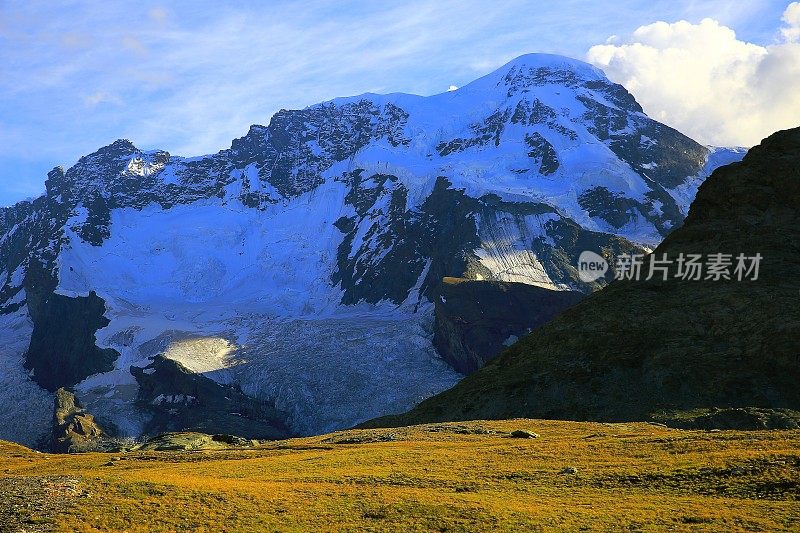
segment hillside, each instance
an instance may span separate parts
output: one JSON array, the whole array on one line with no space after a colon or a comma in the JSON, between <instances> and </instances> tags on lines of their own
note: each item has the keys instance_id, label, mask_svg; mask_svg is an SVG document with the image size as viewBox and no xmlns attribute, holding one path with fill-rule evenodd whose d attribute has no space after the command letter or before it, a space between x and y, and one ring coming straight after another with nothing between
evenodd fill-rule
<instances>
[{"instance_id":1,"label":"hillside","mask_svg":"<svg viewBox=\"0 0 800 533\"><path fill-rule=\"evenodd\" d=\"M797 531L800 526L800 431L768 432L706 432L674 430L647 424L580 423L518 419L506 421L439 424L389 430L352 431L231 449L218 446L194 451L140 451L112 454L46 455L0 441L0 531L221 531L340 531L347 530L386 531L611 530ZM537 438L510 438L515 430L535 431Z\"/></svg>"},{"instance_id":2,"label":"hillside","mask_svg":"<svg viewBox=\"0 0 800 533\"><path fill-rule=\"evenodd\" d=\"M498 358L451 389L425 401L406 414L372 421L369 425L404 425L436 421L495 418L533 417L587 420L642 420L665 411L716 407L800 408L800 263L800 128L774 134L749 151L743 161L717 169L700 188L683 227L672 233L654 252L654 257L675 259L681 254L729 254L762 255L758 280L675 280L675 264L668 280L615 281L505 351Z\"/></svg>"}]
</instances>

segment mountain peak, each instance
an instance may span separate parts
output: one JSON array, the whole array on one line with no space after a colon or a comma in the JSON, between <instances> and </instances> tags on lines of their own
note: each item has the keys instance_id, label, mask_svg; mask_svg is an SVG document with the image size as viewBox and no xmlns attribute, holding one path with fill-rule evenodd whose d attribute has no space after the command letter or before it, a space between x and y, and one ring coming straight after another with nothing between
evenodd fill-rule
<instances>
[{"instance_id":1,"label":"mountain peak","mask_svg":"<svg viewBox=\"0 0 800 533\"><path fill-rule=\"evenodd\" d=\"M116 159L129 156L140 151L129 139L118 139L111 143L80 159L79 164L82 162L87 163L94 163L99 160Z\"/></svg>"},{"instance_id":2,"label":"mountain peak","mask_svg":"<svg viewBox=\"0 0 800 533\"><path fill-rule=\"evenodd\" d=\"M520 87L525 86L529 87L555 84L564 86L573 87L593 83L613 84L600 69L582 61L564 56L540 53L532 53L519 56L488 74L463 87L481 88L488 84L494 86Z\"/></svg>"},{"instance_id":3,"label":"mountain peak","mask_svg":"<svg viewBox=\"0 0 800 533\"><path fill-rule=\"evenodd\" d=\"M641 108L624 88L610 81L600 69L582 61L559 55L535 53L520 56L516 58L490 73L462 87L458 93L482 93L498 91L504 91L507 97L531 92L542 87L545 94L556 93L562 89L583 93L587 91L609 93L610 99L606 99L616 105L621 103L623 108L635 112L642 112ZM547 88L559 87L552 92Z\"/></svg>"},{"instance_id":4,"label":"mountain peak","mask_svg":"<svg viewBox=\"0 0 800 533\"><path fill-rule=\"evenodd\" d=\"M118 140L49 175L45 199L4 211L0 217L0 338L14 350L3 361L18 361L9 395L24 387L33 398L47 388L80 386L77 399L132 436L150 432L151 409L165 415L177 408L175 420L201 420L203 405L212 405L230 385L249 392L224 412L251 413L239 422L250 426L264 422L264 402L288 408L278 421L297 434L353 425L366 418L402 409L454 384L459 375L432 351L429 322L442 295L436 287L444 277L525 283L551 289L593 291L609 279L584 282L573 266L586 250L611 257L652 248L684 220L684 207L704 176L708 151L687 137L646 117L626 90L586 63L557 56L533 53L455 92L424 97L400 94L366 95L275 113L266 126L254 125L228 149L197 158L171 157L167 152L137 149L129 139ZM45 409L25 415L26 428L12 428L14 438L33 442L52 419L52 400L47 398ZM168 351L191 372L186 381L176 381L152 366L152 356ZM119 401L132 382L148 397ZM231 416L213 430L226 433ZM28 411L28 404L15 400L15 408ZM501 347L512 333L496 338Z\"/></svg>"},{"instance_id":5,"label":"mountain peak","mask_svg":"<svg viewBox=\"0 0 800 533\"><path fill-rule=\"evenodd\" d=\"M118 152L119 153L129 154L138 151L138 148L128 139L117 139L112 143L102 148L98 151Z\"/></svg>"},{"instance_id":6,"label":"mountain peak","mask_svg":"<svg viewBox=\"0 0 800 533\"><path fill-rule=\"evenodd\" d=\"M603 80L607 79L602 70L587 63L570 57L553 54L539 53L531 53L519 56L507 63L496 72L506 73L513 68L545 69L556 71L569 71L574 73L585 80Z\"/></svg>"}]
</instances>

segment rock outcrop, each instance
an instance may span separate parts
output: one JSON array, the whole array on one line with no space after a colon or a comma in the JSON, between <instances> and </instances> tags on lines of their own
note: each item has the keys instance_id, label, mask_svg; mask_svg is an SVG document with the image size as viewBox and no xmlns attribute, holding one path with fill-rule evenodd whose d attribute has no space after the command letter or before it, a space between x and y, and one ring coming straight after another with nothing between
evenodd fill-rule
<instances>
[{"instance_id":1,"label":"rock outcrop","mask_svg":"<svg viewBox=\"0 0 800 533\"><path fill-rule=\"evenodd\" d=\"M784 430L800 428L800 412L788 409L750 408L712 408L679 413L668 413L655 417L656 420L670 427L683 429L722 430Z\"/></svg>"},{"instance_id":2,"label":"rock outcrop","mask_svg":"<svg viewBox=\"0 0 800 533\"><path fill-rule=\"evenodd\" d=\"M91 414L85 411L78 401L73 393L61 387L55 392L54 399L53 437L52 447L54 452L61 453L72 453L92 449L103 437L104 433Z\"/></svg>"},{"instance_id":3,"label":"rock outcrop","mask_svg":"<svg viewBox=\"0 0 800 533\"><path fill-rule=\"evenodd\" d=\"M26 368L33 371L32 378L43 388L52 391L64 386L73 386L88 376L113 369L113 363L119 355L114 349L102 349L96 346L95 332L110 323L104 316L106 302L92 291L85 297L70 297L54 293L47 295L45 301L31 312L34 326L26 359Z\"/></svg>"},{"instance_id":4,"label":"rock outcrop","mask_svg":"<svg viewBox=\"0 0 800 533\"><path fill-rule=\"evenodd\" d=\"M580 301L585 295L576 291L556 291L536 286L519 283L471 280L445 277L440 285L438 296L435 301L434 345L442 357L461 373L468 374L482 367L504 349L523 336L547 322L564 310Z\"/></svg>"},{"instance_id":5,"label":"rock outcrop","mask_svg":"<svg viewBox=\"0 0 800 533\"><path fill-rule=\"evenodd\" d=\"M237 387L218 383L201 374L193 373L178 362L158 355L151 364L144 368L131 367L131 372L139 385L138 402L152 417L145 429L145 434L154 435L169 432L187 432L222 433L257 439L273 439L286 438L291 436L284 423L286 415L268 403L248 396Z\"/></svg>"},{"instance_id":6,"label":"rock outcrop","mask_svg":"<svg viewBox=\"0 0 800 533\"><path fill-rule=\"evenodd\" d=\"M165 433L151 438L136 447L136 451L186 451L209 450L233 448L248 448L258 445L259 441L242 438L237 436L222 434L209 435L204 433L190 432L180 432L178 433Z\"/></svg>"}]
</instances>

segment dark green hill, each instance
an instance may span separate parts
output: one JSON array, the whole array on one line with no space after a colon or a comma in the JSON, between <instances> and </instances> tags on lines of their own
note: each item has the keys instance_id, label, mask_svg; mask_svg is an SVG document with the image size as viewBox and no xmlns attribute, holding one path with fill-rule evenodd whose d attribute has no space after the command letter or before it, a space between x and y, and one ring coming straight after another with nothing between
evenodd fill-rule
<instances>
[{"instance_id":1,"label":"dark green hill","mask_svg":"<svg viewBox=\"0 0 800 533\"><path fill-rule=\"evenodd\" d=\"M674 260L682 254L717 254L733 254L734 271L737 254L762 255L758 280L696 281L673 279L677 267L673 264L668 281L615 281L512 346L489 364L448 391L428 399L404 415L386 417L367 423L371 425L405 425L425 422L520 417L586 420L642 420L662 411L720 407L800 408L800 128L776 133L751 150L742 162L717 169L700 189L683 227L673 232L652 255Z\"/></svg>"}]
</instances>

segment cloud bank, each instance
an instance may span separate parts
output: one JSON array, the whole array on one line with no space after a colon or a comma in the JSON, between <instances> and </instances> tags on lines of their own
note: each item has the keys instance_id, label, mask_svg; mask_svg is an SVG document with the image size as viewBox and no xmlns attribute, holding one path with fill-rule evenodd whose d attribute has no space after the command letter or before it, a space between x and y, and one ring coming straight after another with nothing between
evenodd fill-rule
<instances>
[{"instance_id":1,"label":"cloud bank","mask_svg":"<svg viewBox=\"0 0 800 533\"><path fill-rule=\"evenodd\" d=\"M732 29L708 17L697 24L681 21L675 23L657 22L640 27L625 41L613 36L607 44L592 46L587 55L588 61L602 68L613 81L620 83L630 90L650 116L672 126L702 143L723 146L751 146L777 130L800 126L800 6L800 2L793 2L785 10L775 44L762 46L740 40Z\"/></svg>"}]
</instances>

